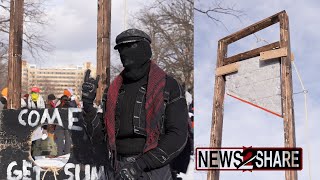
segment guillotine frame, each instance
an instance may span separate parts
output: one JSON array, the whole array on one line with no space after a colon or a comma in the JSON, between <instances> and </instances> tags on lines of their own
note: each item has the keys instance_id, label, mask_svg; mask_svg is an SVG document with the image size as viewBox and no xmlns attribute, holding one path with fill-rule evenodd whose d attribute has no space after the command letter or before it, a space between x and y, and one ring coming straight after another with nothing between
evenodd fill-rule
<instances>
[{"instance_id":1,"label":"guillotine frame","mask_svg":"<svg viewBox=\"0 0 320 180\"><path fill-rule=\"evenodd\" d=\"M234 63L247 59L260 56L260 53L271 51L277 49L281 49L286 51L284 56L279 57L281 66L281 90L282 110L282 114L284 125L284 139L285 147L296 147L295 134L295 127L293 103L292 72L291 63L292 57L290 45L289 18L285 10L260 21L230 35L225 37L218 41L217 61L216 65L217 69L229 66ZM280 41L274 42L264 46L248 51L229 57L227 55L228 45L250 35L266 28L276 23L280 23ZM221 74L216 74L215 79L213 106L212 123L210 137L210 147L221 148L222 140L223 119L225 88L225 74ZM207 180L219 180L220 170L210 170L207 175ZM285 180L297 180L297 171L285 171Z\"/></svg>"}]
</instances>

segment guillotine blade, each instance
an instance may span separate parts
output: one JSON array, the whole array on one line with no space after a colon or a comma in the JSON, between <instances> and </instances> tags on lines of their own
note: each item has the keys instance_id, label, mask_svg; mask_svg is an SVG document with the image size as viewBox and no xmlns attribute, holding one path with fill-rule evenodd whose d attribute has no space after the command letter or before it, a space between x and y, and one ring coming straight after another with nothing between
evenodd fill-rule
<instances>
[{"instance_id":1,"label":"guillotine blade","mask_svg":"<svg viewBox=\"0 0 320 180\"><path fill-rule=\"evenodd\" d=\"M281 77L280 60L279 58L265 61L261 61L258 55L258 57L247 59L239 62L238 72L226 75L226 94L236 99L273 114L282 118L281 88Z\"/></svg>"}]
</instances>

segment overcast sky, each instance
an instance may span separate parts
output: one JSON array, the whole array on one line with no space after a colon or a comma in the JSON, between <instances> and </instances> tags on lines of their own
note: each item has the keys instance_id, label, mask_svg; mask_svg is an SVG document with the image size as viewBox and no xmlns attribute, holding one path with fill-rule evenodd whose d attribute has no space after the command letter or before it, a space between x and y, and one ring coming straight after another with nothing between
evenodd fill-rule
<instances>
[{"instance_id":1,"label":"overcast sky","mask_svg":"<svg viewBox=\"0 0 320 180\"><path fill-rule=\"evenodd\" d=\"M70 0L66 1L62 0L51 0L47 2L48 19L50 19L49 26L44 30L46 37L50 43L54 46L54 50L48 54L46 54L44 58L39 61L36 61L24 50L24 56L29 62L34 63L41 67L52 66L63 66L71 64L80 65L84 62L88 61L96 63L97 25L97 0L90 1L84 0ZM125 11L124 0L112 0L111 31L111 49L112 57L117 56L117 51L113 50L113 47L116 35L124 30L124 13ZM147 3L152 3L154 0L146 2L142 0L127 0L127 14L129 21L133 15Z\"/></svg>"},{"instance_id":2,"label":"overcast sky","mask_svg":"<svg viewBox=\"0 0 320 180\"><path fill-rule=\"evenodd\" d=\"M242 16L240 21L236 18L224 15L220 15L221 20L223 21L228 30L221 25L215 23L206 16L199 13L195 13L195 111L195 141L196 146L208 146L210 129L211 125L214 82L214 76L216 63L217 41L226 36L247 26L283 10L287 11L290 21L291 47L295 57L295 62L302 75L305 85L309 92L308 107L309 105L309 128L305 131L304 108L304 100L302 94L294 95L294 105L296 128L296 138L297 146L304 148L304 159L303 170L298 173L299 179L308 179L307 142L307 138L310 142L311 150L311 170L313 179L320 177L319 166L320 157L318 153L320 147L319 138L320 133L319 129L320 105L319 101L320 93L319 89L320 85L319 56L318 49L320 46L320 35L318 31L320 29L320 25L318 21L320 4L315 0L300 1L296 0L272 0L268 1L262 0L248 0L244 1L234 0L229 0L225 1L220 1L225 5L233 6L237 9L242 10L246 15ZM283 123L282 119L226 96L225 103L222 146L229 147L255 146L278 147L284 147ZM221 180L265 180L284 179L284 172L278 172L221 172L220 177ZM263 43L256 43L255 37L251 37L231 45L228 55L242 52L265 44ZM270 43L279 39L279 24L267 29L258 35ZM301 87L298 81L296 73L293 73L294 87L294 92L301 92ZM211 5L209 1L201 0L196 2L196 6L204 8ZM200 179L207 177L205 173L197 172L195 178ZM309 132L309 138L305 136L306 132Z\"/></svg>"}]
</instances>

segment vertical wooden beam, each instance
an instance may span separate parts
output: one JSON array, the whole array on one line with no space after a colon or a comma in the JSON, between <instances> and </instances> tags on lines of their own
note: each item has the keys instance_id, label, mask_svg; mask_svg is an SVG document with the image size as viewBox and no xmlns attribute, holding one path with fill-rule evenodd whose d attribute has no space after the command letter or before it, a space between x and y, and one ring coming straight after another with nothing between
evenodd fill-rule
<instances>
[{"instance_id":1,"label":"vertical wooden beam","mask_svg":"<svg viewBox=\"0 0 320 180\"><path fill-rule=\"evenodd\" d=\"M8 74L8 95L7 99L8 105L7 105L9 109L17 109L21 107L21 69L22 63L21 58L22 54L23 30L23 24L24 0L11 0L10 5L10 22L9 45L9 51Z\"/></svg>"},{"instance_id":2,"label":"vertical wooden beam","mask_svg":"<svg viewBox=\"0 0 320 180\"><path fill-rule=\"evenodd\" d=\"M212 123L211 127L210 142L210 147L221 147L222 141L223 118L224 105L225 87L225 80L223 76L216 76L215 79L214 95L213 106ZM226 58L227 52L227 44L223 41L219 41L218 44L217 60L217 64L216 67L218 68L224 65L224 59ZM207 177L208 180L219 180L219 171L217 170L212 170L208 172Z\"/></svg>"},{"instance_id":3,"label":"vertical wooden beam","mask_svg":"<svg viewBox=\"0 0 320 180\"><path fill-rule=\"evenodd\" d=\"M110 28L111 22L111 0L98 0L98 16L97 23L98 21L97 30L97 75L100 75L101 79L99 83L99 87L97 91L96 101L97 105L100 105L102 97L104 90L110 83L110 36L111 26Z\"/></svg>"},{"instance_id":4,"label":"vertical wooden beam","mask_svg":"<svg viewBox=\"0 0 320 180\"><path fill-rule=\"evenodd\" d=\"M281 57L281 80L282 88L281 86L282 92L282 106L284 125L284 137L285 147L296 147L295 132L294 108L293 99L292 75L291 62L290 36L289 29L289 20L287 14L284 12L279 15L280 21L280 47L282 48L287 47L287 52L288 56ZM286 180L297 180L297 171L285 171L285 176Z\"/></svg>"}]
</instances>

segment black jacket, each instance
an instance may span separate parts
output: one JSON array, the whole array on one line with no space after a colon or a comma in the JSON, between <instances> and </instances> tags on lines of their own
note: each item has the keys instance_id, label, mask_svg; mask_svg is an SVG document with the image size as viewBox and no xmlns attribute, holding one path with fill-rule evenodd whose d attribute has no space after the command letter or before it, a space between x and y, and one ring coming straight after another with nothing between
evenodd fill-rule
<instances>
[{"instance_id":1,"label":"black jacket","mask_svg":"<svg viewBox=\"0 0 320 180\"><path fill-rule=\"evenodd\" d=\"M169 94L169 99L166 106L165 114L165 118L163 123L164 127L164 130L160 137L157 147L141 155L137 160L138 165L145 170L150 170L154 169L159 168L168 164L182 151L185 146L187 142L188 136L188 110L186 102L184 90L182 88L174 78L167 76L166 84L165 89ZM94 143L98 143L105 140L104 128L104 124L103 113L97 113L97 110L92 107L92 105L84 104L84 116L86 124L85 126L87 130L88 134Z\"/></svg>"}]
</instances>

